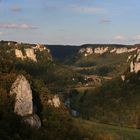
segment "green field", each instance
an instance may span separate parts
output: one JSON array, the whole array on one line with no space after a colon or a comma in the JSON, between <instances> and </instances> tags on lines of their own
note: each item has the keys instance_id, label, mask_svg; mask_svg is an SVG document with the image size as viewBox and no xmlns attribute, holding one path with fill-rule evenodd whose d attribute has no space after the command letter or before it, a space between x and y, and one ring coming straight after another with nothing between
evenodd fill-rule
<instances>
[{"instance_id":1,"label":"green field","mask_svg":"<svg viewBox=\"0 0 140 140\"><path fill-rule=\"evenodd\" d=\"M75 121L77 125L80 129L83 129L80 131L85 131L82 133L87 133L88 136L87 140L89 139L102 140L140 140L140 131L139 129L135 129L129 128L121 127L105 124L97 123L90 121L80 119L76 119Z\"/></svg>"}]
</instances>

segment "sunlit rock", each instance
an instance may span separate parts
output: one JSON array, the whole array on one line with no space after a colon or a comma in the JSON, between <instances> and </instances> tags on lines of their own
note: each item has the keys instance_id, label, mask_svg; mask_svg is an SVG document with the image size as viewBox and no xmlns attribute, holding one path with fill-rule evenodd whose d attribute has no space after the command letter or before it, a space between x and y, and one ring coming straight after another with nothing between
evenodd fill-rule
<instances>
[{"instance_id":1,"label":"sunlit rock","mask_svg":"<svg viewBox=\"0 0 140 140\"><path fill-rule=\"evenodd\" d=\"M140 71L140 62L131 62L130 67L130 72L133 72L138 73L136 72Z\"/></svg>"},{"instance_id":2,"label":"sunlit rock","mask_svg":"<svg viewBox=\"0 0 140 140\"><path fill-rule=\"evenodd\" d=\"M60 99L56 94L53 98L48 100L48 105L54 106L55 108L59 108L61 104Z\"/></svg>"},{"instance_id":3,"label":"sunlit rock","mask_svg":"<svg viewBox=\"0 0 140 140\"><path fill-rule=\"evenodd\" d=\"M129 55L127 59L127 62L131 59L132 55Z\"/></svg>"},{"instance_id":4,"label":"sunlit rock","mask_svg":"<svg viewBox=\"0 0 140 140\"><path fill-rule=\"evenodd\" d=\"M139 70L140 72L140 62L135 62L134 65L134 70L136 74Z\"/></svg>"},{"instance_id":5,"label":"sunlit rock","mask_svg":"<svg viewBox=\"0 0 140 140\"><path fill-rule=\"evenodd\" d=\"M122 48L117 48L116 50L116 54L120 54L128 52L128 48L124 48L126 47Z\"/></svg>"},{"instance_id":6,"label":"sunlit rock","mask_svg":"<svg viewBox=\"0 0 140 140\"><path fill-rule=\"evenodd\" d=\"M112 48L114 49L110 50L110 53L112 53L116 52L116 48Z\"/></svg>"},{"instance_id":7,"label":"sunlit rock","mask_svg":"<svg viewBox=\"0 0 140 140\"><path fill-rule=\"evenodd\" d=\"M134 72L134 65L133 60L130 64L130 72Z\"/></svg>"},{"instance_id":8,"label":"sunlit rock","mask_svg":"<svg viewBox=\"0 0 140 140\"><path fill-rule=\"evenodd\" d=\"M128 49L128 52L133 52L137 50L137 46L136 48L132 48Z\"/></svg>"},{"instance_id":9,"label":"sunlit rock","mask_svg":"<svg viewBox=\"0 0 140 140\"><path fill-rule=\"evenodd\" d=\"M94 53L98 54L102 54L108 51L108 47L99 47L94 49Z\"/></svg>"},{"instance_id":10,"label":"sunlit rock","mask_svg":"<svg viewBox=\"0 0 140 140\"><path fill-rule=\"evenodd\" d=\"M32 91L30 85L28 81L23 75L19 75L16 80L13 84L11 88L10 95L16 94L14 95L16 95L15 99L15 103L14 112L19 115L21 116L25 116L30 115L33 113L33 108L32 95Z\"/></svg>"},{"instance_id":11,"label":"sunlit rock","mask_svg":"<svg viewBox=\"0 0 140 140\"><path fill-rule=\"evenodd\" d=\"M25 48L25 52L27 57L28 58L36 62L37 62L36 55L34 51L35 50L31 48L27 48L26 50Z\"/></svg>"},{"instance_id":12,"label":"sunlit rock","mask_svg":"<svg viewBox=\"0 0 140 140\"><path fill-rule=\"evenodd\" d=\"M84 54L85 57L89 55L93 54L93 49L88 47L87 48L83 48L79 50L80 55L81 54Z\"/></svg>"},{"instance_id":13,"label":"sunlit rock","mask_svg":"<svg viewBox=\"0 0 140 140\"><path fill-rule=\"evenodd\" d=\"M140 52L137 56L136 61L139 62L140 60Z\"/></svg>"},{"instance_id":14,"label":"sunlit rock","mask_svg":"<svg viewBox=\"0 0 140 140\"><path fill-rule=\"evenodd\" d=\"M122 82L123 81L125 81L125 75L121 75Z\"/></svg>"},{"instance_id":15,"label":"sunlit rock","mask_svg":"<svg viewBox=\"0 0 140 140\"><path fill-rule=\"evenodd\" d=\"M32 91L30 85L28 81L23 75L19 75L16 80L12 85L10 92L10 95L15 95L15 99L14 112L18 115L22 116L23 121L28 124L32 127L40 128L41 126L41 121L39 117L35 114L34 113L33 104L33 100Z\"/></svg>"},{"instance_id":16,"label":"sunlit rock","mask_svg":"<svg viewBox=\"0 0 140 140\"><path fill-rule=\"evenodd\" d=\"M90 55L93 54L93 49L91 48L86 48L86 53Z\"/></svg>"},{"instance_id":17,"label":"sunlit rock","mask_svg":"<svg viewBox=\"0 0 140 140\"><path fill-rule=\"evenodd\" d=\"M79 51L80 54L81 52L81 54L85 52L87 50L85 48L81 48Z\"/></svg>"},{"instance_id":18,"label":"sunlit rock","mask_svg":"<svg viewBox=\"0 0 140 140\"><path fill-rule=\"evenodd\" d=\"M23 55L23 54L21 50L17 49L15 49L15 53L16 57L22 59L22 60L26 57L24 56Z\"/></svg>"}]
</instances>

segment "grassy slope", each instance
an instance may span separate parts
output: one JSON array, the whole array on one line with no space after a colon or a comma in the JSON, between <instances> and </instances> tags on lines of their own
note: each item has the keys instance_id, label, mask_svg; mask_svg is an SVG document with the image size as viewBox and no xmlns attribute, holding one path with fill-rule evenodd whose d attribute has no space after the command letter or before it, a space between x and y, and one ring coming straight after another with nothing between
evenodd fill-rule
<instances>
[{"instance_id":1,"label":"grassy slope","mask_svg":"<svg viewBox=\"0 0 140 140\"><path fill-rule=\"evenodd\" d=\"M94 139L94 138L98 140L98 139L103 140L140 140L140 130L136 129L121 127L110 125L105 124L97 123L90 121L79 119L80 120L75 120L76 123L78 127L87 133L88 135L89 136Z\"/></svg>"}]
</instances>

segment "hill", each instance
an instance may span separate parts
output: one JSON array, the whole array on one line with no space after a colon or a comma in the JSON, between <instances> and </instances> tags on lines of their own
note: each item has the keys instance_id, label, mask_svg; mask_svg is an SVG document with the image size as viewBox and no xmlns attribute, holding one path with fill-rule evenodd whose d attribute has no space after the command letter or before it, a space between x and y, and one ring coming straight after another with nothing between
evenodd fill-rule
<instances>
[{"instance_id":1,"label":"hill","mask_svg":"<svg viewBox=\"0 0 140 140\"><path fill-rule=\"evenodd\" d=\"M9 140L13 139L18 140L38 139L59 140L84 140L88 139L103 140L139 139L140 131L139 133L140 123L140 106L139 102L140 96L139 97L140 87L139 88L140 81L139 67L140 61L140 53L139 45L132 45L128 46L124 45L103 45L98 44L94 45L88 44L80 46L72 46L48 45L20 43L11 41L1 41L0 44L0 139L5 140ZM25 108L28 102L34 105L27 108L34 114L29 114L29 116L22 116L15 112L15 107L18 103L22 105L21 109ZM27 120L32 122L38 117L31 116L36 114L40 119L39 129L31 126L23 120ZM10 95L11 91L17 94L16 97ZM28 97L30 98L25 97L25 92Z\"/></svg>"}]
</instances>

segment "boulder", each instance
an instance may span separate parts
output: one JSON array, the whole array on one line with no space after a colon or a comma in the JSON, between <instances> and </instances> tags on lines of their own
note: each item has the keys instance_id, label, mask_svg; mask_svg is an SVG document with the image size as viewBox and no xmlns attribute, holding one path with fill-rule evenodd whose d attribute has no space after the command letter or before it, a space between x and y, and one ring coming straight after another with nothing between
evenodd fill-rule
<instances>
[{"instance_id":1,"label":"boulder","mask_svg":"<svg viewBox=\"0 0 140 140\"><path fill-rule=\"evenodd\" d=\"M15 101L14 112L18 115L22 116L24 122L28 124L32 127L40 128L41 126L41 121L39 117L35 114L34 115L33 109L34 111L33 106L33 100L32 91L30 85L28 81L23 75L19 75L16 80L13 84L10 91L10 95L15 95Z\"/></svg>"},{"instance_id":2,"label":"boulder","mask_svg":"<svg viewBox=\"0 0 140 140\"><path fill-rule=\"evenodd\" d=\"M30 125L32 127L36 128L40 128L41 126L41 122L39 117L37 116L39 115L34 114L26 117L23 117L23 122L25 122L25 123Z\"/></svg>"},{"instance_id":3,"label":"boulder","mask_svg":"<svg viewBox=\"0 0 140 140\"><path fill-rule=\"evenodd\" d=\"M19 75L16 80L13 84L11 88L10 95L16 94L14 95L16 95L15 99L15 103L14 112L19 115L21 116L25 116L29 115L33 113L33 106L32 95L32 91L30 85L28 81L23 75Z\"/></svg>"}]
</instances>

